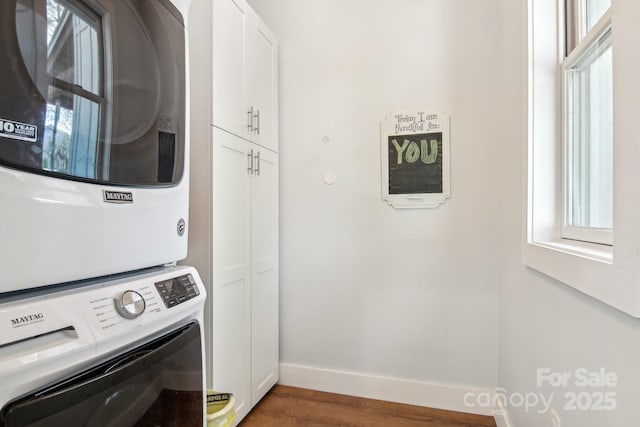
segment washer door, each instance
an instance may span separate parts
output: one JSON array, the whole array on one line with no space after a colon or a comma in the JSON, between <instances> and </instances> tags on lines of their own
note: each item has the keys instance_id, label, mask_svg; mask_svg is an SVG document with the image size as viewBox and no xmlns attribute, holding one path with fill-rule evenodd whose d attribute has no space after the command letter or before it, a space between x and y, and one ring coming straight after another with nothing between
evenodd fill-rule
<instances>
[{"instance_id":1,"label":"washer door","mask_svg":"<svg viewBox=\"0 0 640 427\"><path fill-rule=\"evenodd\" d=\"M203 426L204 385L202 366L202 347L199 324L191 323L160 338L131 350L93 368L7 404L0 412L0 427L40 427L80 425L90 427L103 427L152 426L175 427Z\"/></svg>"}]
</instances>

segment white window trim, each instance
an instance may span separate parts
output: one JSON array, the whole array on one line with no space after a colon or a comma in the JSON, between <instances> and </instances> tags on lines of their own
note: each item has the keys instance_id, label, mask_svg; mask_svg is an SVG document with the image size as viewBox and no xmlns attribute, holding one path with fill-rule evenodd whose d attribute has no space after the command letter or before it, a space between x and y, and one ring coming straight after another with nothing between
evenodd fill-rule
<instances>
[{"instance_id":1,"label":"white window trim","mask_svg":"<svg viewBox=\"0 0 640 427\"><path fill-rule=\"evenodd\" d=\"M614 136L613 246L562 239L563 212L562 127L561 101L558 96L562 78L560 67L563 57L561 39L564 20L558 0L527 0L526 16L524 86L526 103L525 114L527 149L524 153L524 217L522 256L525 264L632 316L640 318L640 142L640 78L640 4L635 0L613 0L609 15L612 27L613 58Z\"/></svg>"},{"instance_id":2,"label":"white window trim","mask_svg":"<svg viewBox=\"0 0 640 427\"><path fill-rule=\"evenodd\" d=\"M594 44L606 34L611 32L611 13L609 9L593 27L590 32L586 31L584 19L580 19L579 28L580 34L586 34L569 55L560 62L561 74L560 78L562 82L561 89L562 139L562 177L563 181L562 192L562 206L563 212L562 216L561 237L578 241L613 245L613 233L611 229L588 227L568 226L569 211L568 192L569 188L568 153L569 131L568 120L568 94L569 88L567 71L582 59L587 51L592 48ZM584 14L581 7L582 1L574 1L574 6L580 15L584 18ZM564 44L560 43L560 49L564 52ZM609 43L611 43L612 36L609 36Z\"/></svg>"}]
</instances>

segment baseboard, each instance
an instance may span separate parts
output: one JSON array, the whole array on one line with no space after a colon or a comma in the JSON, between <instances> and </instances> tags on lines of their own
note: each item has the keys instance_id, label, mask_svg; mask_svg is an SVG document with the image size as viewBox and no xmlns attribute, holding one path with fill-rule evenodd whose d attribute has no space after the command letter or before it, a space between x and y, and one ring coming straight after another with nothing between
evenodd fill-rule
<instances>
[{"instance_id":1,"label":"baseboard","mask_svg":"<svg viewBox=\"0 0 640 427\"><path fill-rule=\"evenodd\" d=\"M328 392L414 405L461 412L493 416L494 412L492 408L470 407L464 404L466 394L491 393L490 390L435 383L415 381L375 376L358 373L281 363L280 368L280 375L279 384Z\"/></svg>"},{"instance_id":2,"label":"baseboard","mask_svg":"<svg viewBox=\"0 0 640 427\"><path fill-rule=\"evenodd\" d=\"M495 403L497 406L494 414L494 418L496 422L497 427L514 427L514 425L511 421L509 417L507 409L503 405L501 399L495 399Z\"/></svg>"}]
</instances>

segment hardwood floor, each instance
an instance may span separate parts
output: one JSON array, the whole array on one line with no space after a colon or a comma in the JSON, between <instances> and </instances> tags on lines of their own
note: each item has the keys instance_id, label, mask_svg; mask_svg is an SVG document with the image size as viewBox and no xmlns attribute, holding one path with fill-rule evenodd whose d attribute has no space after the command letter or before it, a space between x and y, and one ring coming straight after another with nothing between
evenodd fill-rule
<instances>
[{"instance_id":1,"label":"hardwood floor","mask_svg":"<svg viewBox=\"0 0 640 427\"><path fill-rule=\"evenodd\" d=\"M496 425L492 417L467 414L355 397L284 386L276 385L242 422L239 427L291 427L295 426L312 427L336 426L399 427L495 427Z\"/></svg>"}]
</instances>

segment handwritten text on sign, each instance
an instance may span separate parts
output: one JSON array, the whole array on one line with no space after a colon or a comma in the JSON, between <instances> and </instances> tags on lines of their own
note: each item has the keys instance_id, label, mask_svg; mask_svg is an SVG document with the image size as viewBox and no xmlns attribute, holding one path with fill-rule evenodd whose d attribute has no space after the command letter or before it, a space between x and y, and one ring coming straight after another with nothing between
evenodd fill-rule
<instances>
[{"instance_id":1,"label":"handwritten text on sign","mask_svg":"<svg viewBox=\"0 0 640 427\"><path fill-rule=\"evenodd\" d=\"M389 194L415 194L442 193L442 133L437 133L389 136Z\"/></svg>"},{"instance_id":2,"label":"handwritten text on sign","mask_svg":"<svg viewBox=\"0 0 640 427\"><path fill-rule=\"evenodd\" d=\"M400 165L403 163L403 153L405 153L404 157L408 163L415 163L419 157L424 164L431 164L436 161L438 153L438 139L429 139L429 146L426 139L420 139L420 146L414 141L404 138L401 146L394 137L391 141L396 150L397 156L397 164Z\"/></svg>"},{"instance_id":3,"label":"handwritten text on sign","mask_svg":"<svg viewBox=\"0 0 640 427\"><path fill-rule=\"evenodd\" d=\"M383 199L395 208L414 207L436 207L450 196L449 173L449 115L423 110L419 111L393 113L386 117L382 123L382 133Z\"/></svg>"},{"instance_id":4,"label":"handwritten text on sign","mask_svg":"<svg viewBox=\"0 0 640 427\"><path fill-rule=\"evenodd\" d=\"M419 112L412 114L396 114L392 116L394 135L389 135L389 194L413 194L438 193L442 192L442 135L437 115Z\"/></svg>"},{"instance_id":5,"label":"handwritten text on sign","mask_svg":"<svg viewBox=\"0 0 640 427\"><path fill-rule=\"evenodd\" d=\"M436 122L439 117L435 114L427 114L423 112L419 112L415 114L397 114L393 116L396 121L394 125L394 134L400 134L409 132L412 133L436 130L440 129L440 124Z\"/></svg>"}]
</instances>

